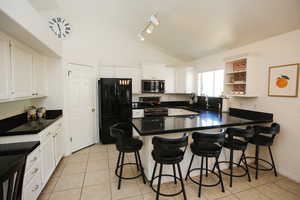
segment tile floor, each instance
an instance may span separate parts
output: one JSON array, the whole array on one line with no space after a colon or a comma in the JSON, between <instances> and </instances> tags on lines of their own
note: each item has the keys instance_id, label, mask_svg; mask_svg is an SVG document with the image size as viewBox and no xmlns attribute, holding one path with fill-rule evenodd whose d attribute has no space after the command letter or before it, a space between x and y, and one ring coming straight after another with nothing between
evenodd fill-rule
<instances>
[{"instance_id":1,"label":"tile floor","mask_svg":"<svg viewBox=\"0 0 300 200\"><path fill-rule=\"evenodd\" d=\"M40 196L38 200L155 200L155 193L150 189L149 185L144 185L141 178L134 180L124 180L122 185L121 190L117 190L117 179L114 174L114 170L117 158L117 153L114 145L94 145L63 159ZM294 182L282 176L274 177L273 173L269 172L262 172L258 180L253 179L252 182L248 182L246 177L234 179L233 187L229 189L229 178L223 175L226 193L222 193L219 186L210 188L203 188L201 200L212 200L216 199L225 200L300 200L300 184ZM185 184L188 200L200 199L197 196L199 187L187 180ZM162 185L161 190L165 193L171 193L179 191L180 184L169 183ZM126 167L124 174L131 176L136 173L136 167ZM162 197L161 199L179 200L183 199L182 195L171 198ZM214 176L210 176L204 181L208 182L214 180ZM129 154L126 158L128 161L132 159Z\"/></svg>"}]
</instances>

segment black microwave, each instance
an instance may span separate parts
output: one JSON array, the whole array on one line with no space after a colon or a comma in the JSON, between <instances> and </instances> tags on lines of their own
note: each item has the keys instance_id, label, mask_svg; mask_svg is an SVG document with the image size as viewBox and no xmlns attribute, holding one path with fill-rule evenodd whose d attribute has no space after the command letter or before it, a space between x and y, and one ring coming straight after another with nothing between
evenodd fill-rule
<instances>
[{"instance_id":1,"label":"black microwave","mask_svg":"<svg viewBox=\"0 0 300 200\"><path fill-rule=\"evenodd\" d=\"M142 80L142 93L164 93L165 91L165 81L163 80Z\"/></svg>"}]
</instances>

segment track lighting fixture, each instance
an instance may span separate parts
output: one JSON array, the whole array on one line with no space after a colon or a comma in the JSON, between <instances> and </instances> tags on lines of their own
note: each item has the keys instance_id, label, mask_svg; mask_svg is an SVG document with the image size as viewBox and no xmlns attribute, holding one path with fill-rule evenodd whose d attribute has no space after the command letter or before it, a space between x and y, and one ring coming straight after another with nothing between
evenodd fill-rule
<instances>
[{"instance_id":1,"label":"track lighting fixture","mask_svg":"<svg viewBox=\"0 0 300 200\"><path fill-rule=\"evenodd\" d=\"M153 32L154 28L160 25L160 21L158 19L156 14L153 14L150 18L149 22L148 23L145 27L138 35L139 39L142 41L146 40L145 39L144 35L145 33L150 34Z\"/></svg>"}]
</instances>

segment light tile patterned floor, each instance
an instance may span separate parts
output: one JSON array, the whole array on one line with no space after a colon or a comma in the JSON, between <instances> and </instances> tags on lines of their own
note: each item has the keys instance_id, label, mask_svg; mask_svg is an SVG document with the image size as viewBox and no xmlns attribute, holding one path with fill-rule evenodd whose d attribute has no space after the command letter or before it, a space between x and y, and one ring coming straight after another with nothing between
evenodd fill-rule
<instances>
[{"instance_id":1,"label":"light tile patterned floor","mask_svg":"<svg viewBox=\"0 0 300 200\"><path fill-rule=\"evenodd\" d=\"M114 169L118 155L114 145L100 145L98 144L82 150L62 160L52 177L39 198L39 200L122 200L155 200L155 193L150 189L149 185L144 185L141 178L134 180L123 180L121 190L117 190L117 179L114 174ZM208 188L203 188L201 200L212 200L216 199L225 200L300 200L300 184L294 182L282 176L275 177L272 172L261 172L260 176L258 180L253 179L252 182L248 182L246 177L234 179L233 187L229 189L229 178L223 175L226 193L222 193L219 186ZM197 197L198 191L198 186L188 181L185 184L188 199L193 200L200 199ZM169 183L162 186L162 191L166 193L172 193L178 191L180 184ZM128 166L124 169L124 175L131 176L136 173L136 168ZM183 199L182 195L171 198L161 197L162 200L168 199L173 200L178 200ZM212 181L215 179L209 176L205 181ZM126 157L127 162L132 159L130 155Z\"/></svg>"}]
</instances>

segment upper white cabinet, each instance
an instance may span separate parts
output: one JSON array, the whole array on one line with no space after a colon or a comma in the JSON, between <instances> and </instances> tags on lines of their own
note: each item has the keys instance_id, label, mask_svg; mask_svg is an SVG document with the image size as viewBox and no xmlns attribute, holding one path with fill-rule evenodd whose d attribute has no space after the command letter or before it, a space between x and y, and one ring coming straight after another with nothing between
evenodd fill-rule
<instances>
[{"instance_id":1,"label":"upper white cabinet","mask_svg":"<svg viewBox=\"0 0 300 200\"><path fill-rule=\"evenodd\" d=\"M44 96L47 96L48 81L47 78L47 67L45 61L45 57L41 55L24 45L0 32L0 98L1 102L13 101L22 98L32 98Z\"/></svg>"},{"instance_id":2,"label":"upper white cabinet","mask_svg":"<svg viewBox=\"0 0 300 200\"><path fill-rule=\"evenodd\" d=\"M192 67L188 68L184 67L168 67L164 65L152 64L143 64L142 68L132 67L125 67L107 66L99 67L99 74L100 78L132 78L133 82L132 85L133 93L141 93L141 80L165 80L165 93L191 93L195 92L194 89L194 71Z\"/></svg>"},{"instance_id":3,"label":"upper white cabinet","mask_svg":"<svg viewBox=\"0 0 300 200\"><path fill-rule=\"evenodd\" d=\"M178 67L177 69L176 67L175 84L175 92L178 93L193 93L195 92L194 75L194 71L192 67L188 68L184 67Z\"/></svg>"},{"instance_id":4,"label":"upper white cabinet","mask_svg":"<svg viewBox=\"0 0 300 200\"><path fill-rule=\"evenodd\" d=\"M9 84L11 76L10 73L11 69L10 68L10 57L9 40L0 34L0 99L8 99L10 96L10 88Z\"/></svg>"},{"instance_id":5,"label":"upper white cabinet","mask_svg":"<svg viewBox=\"0 0 300 200\"><path fill-rule=\"evenodd\" d=\"M102 78L114 78L115 76L115 67L99 67L99 76Z\"/></svg>"},{"instance_id":6,"label":"upper white cabinet","mask_svg":"<svg viewBox=\"0 0 300 200\"><path fill-rule=\"evenodd\" d=\"M159 64L143 64L142 71L143 69L142 75L142 79L151 80L165 80L165 92L168 93L174 93L175 91L175 68L171 67L167 67L163 64L157 65Z\"/></svg>"},{"instance_id":7,"label":"upper white cabinet","mask_svg":"<svg viewBox=\"0 0 300 200\"><path fill-rule=\"evenodd\" d=\"M103 67L99 67L99 74L100 78L132 78L132 92L135 93L141 93L141 69L136 67L122 67L108 66L110 67L105 66Z\"/></svg>"},{"instance_id":8,"label":"upper white cabinet","mask_svg":"<svg viewBox=\"0 0 300 200\"><path fill-rule=\"evenodd\" d=\"M13 89L12 93L15 98L24 97L28 97L33 95L32 91L33 81L33 55L32 53L21 46L16 44L12 44L11 49L12 72L13 88Z\"/></svg>"},{"instance_id":9,"label":"upper white cabinet","mask_svg":"<svg viewBox=\"0 0 300 200\"><path fill-rule=\"evenodd\" d=\"M0 19L1 17L0 29L12 36L19 41L29 46L33 49L45 55L52 57L56 57L61 58L62 52L62 41L57 38L53 33L49 31L46 21L43 16L40 15L38 11L34 9L28 0L0 0Z\"/></svg>"},{"instance_id":10,"label":"upper white cabinet","mask_svg":"<svg viewBox=\"0 0 300 200\"><path fill-rule=\"evenodd\" d=\"M115 70L115 77L118 78L132 78L132 93L141 93L141 70L138 68L130 68L120 67L116 67Z\"/></svg>"},{"instance_id":11,"label":"upper white cabinet","mask_svg":"<svg viewBox=\"0 0 300 200\"><path fill-rule=\"evenodd\" d=\"M45 61L45 57L36 53L33 56L33 81L32 90L32 94L36 96L47 96L47 87L48 89L47 80L47 73Z\"/></svg>"}]
</instances>

